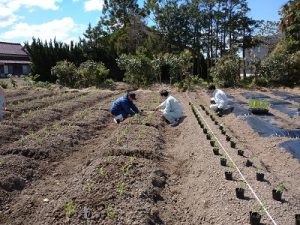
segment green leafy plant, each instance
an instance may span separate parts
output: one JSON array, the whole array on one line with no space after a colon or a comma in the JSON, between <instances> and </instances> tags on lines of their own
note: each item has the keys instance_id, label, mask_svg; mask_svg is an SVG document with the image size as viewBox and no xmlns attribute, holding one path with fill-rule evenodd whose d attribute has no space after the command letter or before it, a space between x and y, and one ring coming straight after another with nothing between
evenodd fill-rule
<instances>
[{"instance_id":1,"label":"green leafy plant","mask_svg":"<svg viewBox=\"0 0 300 225\"><path fill-rule=\"evenodd\" d=\"M9 74L8 77L13 88L16 88L17 87L17 83L13 76L14 75Z\"/></svg>"},{"instance_id":2,"label":"green leafy plant","mask_svg":"<svg viewBox=\"0 0 300 225\"><path fill-rule=\"evenodd\" d=\"M113 157L112 155L108 155L105 161L108 163L110 163L112 161Z\"/></svg>"},{"instance_id":3,"label":"green leafy plant","mask_svg":"<svg viewBox=\"0 0 300 225\"><path fill-rule=\"evenodd\" d=\"M270 103L268 101L262 100L253 99L249 100L248 104L249 108L258 109L268 109L270 107Z\"/></svg>"},{"instance_id":4,"label":"green leafy plant","mask_svg":"<svg viewBox=\"0 0 300 225\"><path fill-rule=\"evenodd\" d=\"M87 181L86 182L84 187L84 191L85 190L89 192L91 191L93 187L93 183L89 180Z\"/></svg>"},{"instance_id":5,"label":"green leafy plant","mask_svg":"<svg viewBox=\"0 0 300 225\"><path fill-rule=\"evenodd\" d=\"M104 168L103 167L99 167L97 170L98 175L101 177L103 177L105 174Z\"/></svg>"},{"instance_id":6,"label":"green leafy plant","mask_svg":"<svg viewBox=\"0 0 300 225\"><path fill-rule=\"evenodd\" d=\"M0 166L4 165L5 161L6 160L1 159L0 162Z\"/></svg>"},{"instance_id":7,"label":"green leafy plant","mask_svg":"<svg viewBox=\"0 0 300 225\"><path fill-rule=\"evenodd\" d=\"M125 192L126 185L124 181L123 181L119 183L117 188L117 192L121 195Z\"/></svg>"},{"instance_id":8,"label":"green leafy plant","mask_svg":"<svg viewBox=\"0 0 300 225\"><path fill-rule=\"evenodd\" d=\"M132 165L130 164L128 165L126 165L122 167L122 171L124 176L127 176L129 173L129 171Z\"/></svg>"},{"instance_id":9,"label":"green leafy plant","mask_svg":"<svg viewBox=\"0 0 300 225\"><path fill-rule=\"evenodd\" d=\"M64 208L64 210L66 214L67 218L69 218L74 214L75 210L75 206L73 201L71 200L67 202Z\"/></svg>"},{"instance_id":10,"label":"green leafy plant","mask_svg":"<svg viewBox=\"0 0 300 225\"><path fill-rule=\"evenodd\" d=\"M129 164L132 164L136 158L135 156L130 156L129 159Z\"/></svg>"},{"instance_id":11,"label":"green leafy plant","mask_svg":"<svg viewBox=\"0 0 300 225\"><path fill-rule=\"evenodd\" d=\"M258 202L255 202L252 207L254 212L256 212L260 215L264 215L262 214L264 213L266 208L266 204L264 203L261 204L263 205L256 203Z\"/></svg>"},{"instance_id":12,"label":"green leafy plant","mask_svg":"<svg viewBox=\"0 0 300 225\"><path fill-rule=\"evenodd\" d=\"M239 184L241 189L245 189L246 185L246 182L242 180L239 182Z\"/></svg>"},{"instance_id":13,"label":"green leafy plant","mask_svg":"<svg viewBox=\"0 0 300 225\"><path fill-rule=\"evenodd\" d=\"M109 203L106 207L106 213L107 217L111 218L109 219L114 219L115 217L115 211L114 207L110 204Z\"/></svg>"},{"instance_id":14,"label":"green leafy plant","mask_svg":"<svg viewBox=\"0 0 300 225\"><path fill-rule=\"evenodd\" d=\"M275 188L276 192L278 192L282 193L285 189L285 185L283 183L279 183Z\"/></svg>"}]
</instances>

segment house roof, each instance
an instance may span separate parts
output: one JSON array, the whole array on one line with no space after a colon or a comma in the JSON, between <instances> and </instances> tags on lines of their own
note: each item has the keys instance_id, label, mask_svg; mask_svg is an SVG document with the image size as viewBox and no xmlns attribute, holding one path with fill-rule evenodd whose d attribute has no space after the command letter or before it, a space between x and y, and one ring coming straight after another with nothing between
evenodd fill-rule
<instances>
[{"instance_id":1,"label":"house roof","mask_svg":"<svg viewBox=\"0 0 300 225\"><path fill-rule=\"evenodd\" d=\"M24 50L21 44L17 43L0 42L0 55L15 55L24 56L28 56L26 52Z\"/></svg>"},{"instance_id":2,"label":"house roof","mask_svg":"<svg viewBox=\"0 0 300 225\"><path fill-rule=\"evenodd\" d=\"M9 64L29 64L32 62L28 61L22 60L24 61L20 60L0 60L0 65Z\"/></svg>"}]
</instances>

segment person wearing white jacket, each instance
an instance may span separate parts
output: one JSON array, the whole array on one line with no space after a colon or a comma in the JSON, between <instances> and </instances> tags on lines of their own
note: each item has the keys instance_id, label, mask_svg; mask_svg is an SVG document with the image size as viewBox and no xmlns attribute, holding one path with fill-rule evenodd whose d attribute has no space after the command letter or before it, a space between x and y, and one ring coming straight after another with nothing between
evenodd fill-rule
<instances>
[{"instance_id":1,"label":"person wearing white jacket","mask_svg":"<svg viewBox=\"0 0 300 225\"><path fill-rule=\"evenodd\" d=\"M182 116L182 108L180 104L177 100L177 99L170 95L169 96L169 92L167 90L164 90L160 91L160 96L166 100L160 104L156 109L156 110L160 109L162 111L163 115L168 122L169 122L171 126L176 126Z\"/></svg>"},{"instance_id":2,"label":"person wearing white jacket","mask_svg":"<svg viewBox=\"0 0 300 225\"><path fill-rule=\"evenodd\" d=\"M219 116L222 116L223 113L222 112L227 108L228 104L228 99L226 95L222 90L218 89L216 89L215 85L210 85L209 88L210 91L213 91L212 95L210 108L218 113Z\"/></svg>"}]
</instances>

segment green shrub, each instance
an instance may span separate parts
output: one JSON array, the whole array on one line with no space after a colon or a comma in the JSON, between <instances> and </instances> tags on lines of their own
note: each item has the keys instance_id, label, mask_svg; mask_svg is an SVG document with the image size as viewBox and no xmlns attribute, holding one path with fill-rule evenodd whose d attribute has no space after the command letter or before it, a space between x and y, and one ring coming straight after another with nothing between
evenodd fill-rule
<instances>
[{"instance_id":1,"label":"green shrub","mask_svg":"<svg viewBox=\"0 0 300 225\"><path fill-rule=\"evenodd\" d=\"M151 59L142 53L140 53L136 55L128 55L124 54L120 56L117 60L118 66L123 70L125 70L125 74L124 81L137 87L144 86L146 86L152 83L155 79L155 75L154 75L151 63Z\"/></svg>"},{"instance_id":2,"label":"green shrub","mask_svg":"<svg viewBox=\"0 0 300 225\"><path fill-rule=\"evenodd\" d=\"M0 80L0 86L5 89L9 88L8 87L8 84L5 82Z\"/></svg>"},{"instance_id":3,"label":"green shrub","mask_svg":"<svg viewBox=\"0 0 300 225\"><path fill-rule=\"evenodd\" d=\"M72 62L64 61L59 61L55 66L51 68L51 75L55 77L56 77L57 81L56 82L61 85L71 87L75 87L77 81L77 77L76 67Z\"/></svg>"},{"instance_id":4,"label":"green shrub","mask_svg":"<svg viewBox=\"0 0 300 225\"><path fill-rule=\"evenodd\" d=\"M104 82L104 84L110 87L116 87L116 84L114 80L112 79L106 79Z\"/></svg>"},{"instance_id":5,"label":"green shrub","mask_svg":"<svg viewBox=\"0 0 300 225\"><path fill-rule=\"evenodd\" d=\"M110 70L106 68L102 62L95 62L91 60L82 63L79 67L77 73L77 79L76 86L81 87L98 86L105 81L106 78Z\"/></svg>"},{"instance_id":6,"label":"green shrub","mask_svg":"<svg viewBox=\"0 0 300 225\"><path fill-rule=\"evenodd\" d=\"M284 85L291 86L295 85L300 84L300 75L299 77L300 69L300 51L293 53L289 53L285 45L280 43L273 52L266 59L262 61L260 68L258 72L259 76L256 82L263 80L266 82L260 84L262 86L277 85Z\"/></svg>"},{"instance_id":7,"label":"green shrub","mask_svg":"<svg viewBox=\"0 0 300 225\"><path fill-rule=\"evenodd\" d=\"M240 74L239 67L239 59L237 56L228 54L230 55L228 55L224 56L217 60L214 66L210 69L210 73L213 79L213 82L217 84L218 86L223 87L229 87L237 85L237 84L239 80L239 72Z\"/></svg>"}]
</instances>

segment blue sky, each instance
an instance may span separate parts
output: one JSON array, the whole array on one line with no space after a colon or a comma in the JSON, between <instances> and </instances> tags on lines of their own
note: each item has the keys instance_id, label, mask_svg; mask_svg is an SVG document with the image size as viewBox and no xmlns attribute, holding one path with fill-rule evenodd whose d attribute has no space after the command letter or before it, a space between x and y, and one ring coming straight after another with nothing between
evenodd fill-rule
<instances>
[{"instance_id":1,"label":"blue sky","mask_svg":"<svg viewBox=\"0 0 300 225\"><path fill-rule=\"evenodd\" d=\"M79 36L81 36L90 22L94 26L98 21L102 11L103 0L0 0L0 41L14 42L18 42L22 43L26 41L30 42L33 36L41 38L43 40L48 40L55 37L58 40L66 42L73 40L77 41ZM278 9L288 0L247 0L251 11L248 15L255 19L274 20L279 20Z\"/></svg>"}]
</instances>

